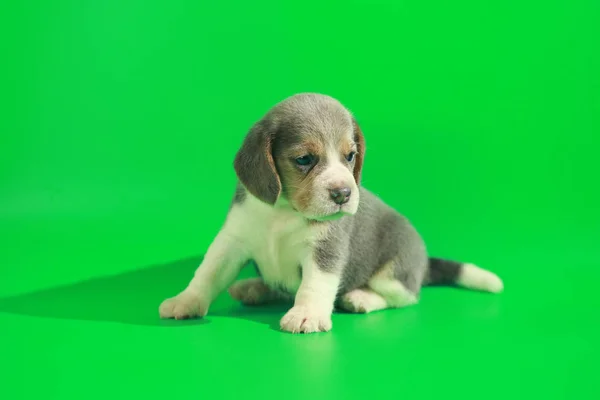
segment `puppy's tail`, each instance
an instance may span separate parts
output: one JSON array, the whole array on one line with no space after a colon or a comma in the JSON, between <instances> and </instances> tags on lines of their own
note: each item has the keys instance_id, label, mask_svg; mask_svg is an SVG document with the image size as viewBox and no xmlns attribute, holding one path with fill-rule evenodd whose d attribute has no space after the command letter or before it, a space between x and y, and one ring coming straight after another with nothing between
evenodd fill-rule
<instances>
[{"instance_id":1,"label":"puppy's tail","mask_svg":"<svg viewBox=\"0 0 600 400\"><path fill-rule=\"evenodd\" d=\"M459 262L436 258L429 258L429 266L427 275L425 280L425 284L430 285L437 285L452 284L470 289L496 293L502 292L504 287L502 280L495 274L489 271L483 269L473 264Z\"/></svg>"}]
</instances>

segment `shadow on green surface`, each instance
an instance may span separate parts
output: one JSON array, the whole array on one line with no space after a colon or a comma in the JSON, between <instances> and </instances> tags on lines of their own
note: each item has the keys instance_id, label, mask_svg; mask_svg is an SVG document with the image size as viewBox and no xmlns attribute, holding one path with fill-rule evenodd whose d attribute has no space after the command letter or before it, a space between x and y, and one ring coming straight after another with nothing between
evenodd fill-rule
<instances>
[{"instance_id":1,"label":"shadow on green surface","mask_svg":"<svg viewBox=\"0 0 600 400\"><path fill-rule=\"evenodd\" d=\"M46 318L93 321L115 322L135 325L177 327L208 324L211 316L241 318L268 325L274 329L278 329L278 321L285 309L284 305L273 305L268 307L252 308L243 307L229 298L227 294L220 296L213 304L207 318L180 321L170 320L161 320L158 315L158 306L164 298L175 295L186 286L202 258L198 256L144 268L118 275L98 278L30 293L0 299L0 312Z\"/></svg>"},{"instance_id":2,"label":"shadow on green surface","mask_svg":"<svg viewBox=\"0 0 600 400\"><path fill-rule=\"evenodd\" d=\"M224 293L212 304L207 317L202 319L180 320L161 320L158 314L158 306L165 298L175 295L185 288L203 256L196 256L163 264L146 267L118 275L96 278L76 283L9 297L0 298L0 312L37 317L69 320L113 322L134 325L165 327L182 327L209 324L213 318L225 318L242 319L267 326L270 330L280 331L279 321L292 304L274 304L257 307L243 306L232 299L228 293ZM254 268L248 267L241 272L241 277L255 276ZM469 304L461 300L456 300L462 303L456 308L465 312Z\"/></svg>"}]
</instances>

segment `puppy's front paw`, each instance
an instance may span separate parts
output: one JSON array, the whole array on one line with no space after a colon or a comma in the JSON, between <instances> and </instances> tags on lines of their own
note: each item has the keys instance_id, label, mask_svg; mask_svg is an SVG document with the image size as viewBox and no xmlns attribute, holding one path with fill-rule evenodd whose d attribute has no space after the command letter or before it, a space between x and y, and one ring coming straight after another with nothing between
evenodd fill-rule
<instances>
[{"instance_id":1,"label":"puppy's front paw","mask_svg":"<svg viewBox=\"0 0 600 400\"><path fill-rule=\"evenodd\" d=\"M280 325L281 329L293 333L302 333L325 332L332 329L331 313L322 311L316 308L301 306L295 306L289 310L281 320Z\"/></svg>"},{"instance_id":2,"label":"puppy's front paw","mask_svg":"<svg viewBox=\"0 0 600 400\"><path fill-rule=\"evenodd\" d=\"M187 319L187 318L202 317L206 315L208 308L208 306L198 294L185 291L174 297L164 300L159 307L159 313L161 318Z\"/></svg>"}]
</instances>

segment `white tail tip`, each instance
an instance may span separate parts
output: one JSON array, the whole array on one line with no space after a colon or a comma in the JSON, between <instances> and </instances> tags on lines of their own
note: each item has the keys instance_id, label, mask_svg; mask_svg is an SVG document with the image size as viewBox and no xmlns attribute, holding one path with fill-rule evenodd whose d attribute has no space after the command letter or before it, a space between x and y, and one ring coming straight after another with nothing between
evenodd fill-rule
<instances>
[{"instance_id":1,"label":"white tail tip","mask_svg":"<svg viewBox=\"0 0 600 400\"><path fill-rule=\"evenodd\" d=\"M461 268L460 273L456 281L456 283L460 286L471 289L485 291L495 293L499 293L503 291L504 287L502 280L495 274L489 271L483 269L473 264L463 264Z\"/></svg>"}]
</instances>

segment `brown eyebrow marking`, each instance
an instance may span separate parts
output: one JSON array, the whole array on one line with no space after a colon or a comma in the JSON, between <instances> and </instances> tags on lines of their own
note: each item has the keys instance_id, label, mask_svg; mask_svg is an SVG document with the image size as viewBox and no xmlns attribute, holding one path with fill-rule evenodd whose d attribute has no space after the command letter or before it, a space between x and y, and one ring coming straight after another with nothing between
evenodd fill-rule
<instances>
[{"instance_id":1,"label":"brown eyebrow marking","mask_svg":"<svg viewBox=\"0 0 600 400\"><path fill-rule=\"evenodd\" d=\"M314 142L310 141L295 145L290 147L290 153L295 154L304 154L308 153L313 154L322 154L324 151L324 146L318 142Z\"/></svg>"},{"instance_id":2,"label":"brown eyebrow marking","mask_svg":"<svg viewBox=\"0 0 600 400\"><path fill-rule=\"evenodd\" d=\"M341 144L341 149L342 153L347 154L351 152L352 151L356 151L357 147L356 143L354 142L344 142L342 143Z\"/></svg>"}]
</instances>

